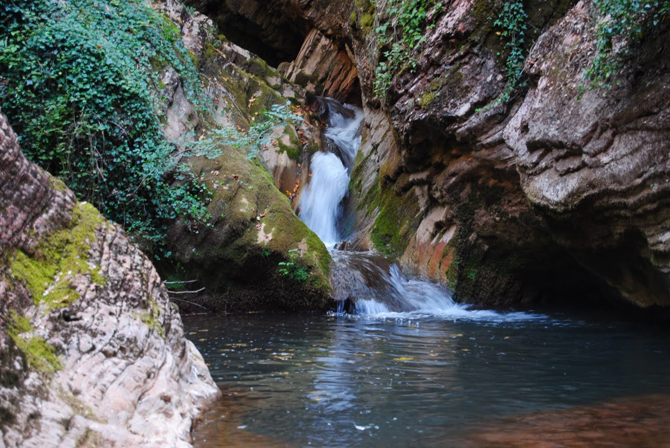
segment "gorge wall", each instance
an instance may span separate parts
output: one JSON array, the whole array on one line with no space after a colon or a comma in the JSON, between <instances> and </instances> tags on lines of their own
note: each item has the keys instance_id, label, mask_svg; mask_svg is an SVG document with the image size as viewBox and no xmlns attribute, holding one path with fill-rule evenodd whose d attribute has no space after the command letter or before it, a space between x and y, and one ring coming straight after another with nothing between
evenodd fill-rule
<instances>
[{"instance_id":1,"label":"gorge wall","mask_svg":"<svg viewBox=\"0 0 670 448\"><path fill-rule=\"evenodd\" d=\"M399 259L406 271L447 284L460 300L489 305L539 301L576 302L632 303L644 308L670 305L670 226L668 200L670 162L668 154L668 24L665 18L636 44L635 55L619 73L612 87L591 87L583 77L596 55L598 16L591 1L534 0L525 2L527 38L524 78L527 84L514 90L508 101L496 100L505 91L509 76L504 62L509 50L499 27L493 25L505 3L492 0L443 0L441 9L427 11L423 40L408 56L415 63L392 74L386 94L375 94L376 69L393 43L379 42L378 26L398 21L384 12L396 2L288 0L230 2L203 0L191 2L216 17L240 17L265 31L259 34L263 46L275 46L284 20L295 19L290 38L305 37L303 48L281 57L283 73L317 94L338 92L339 98L362 103L366 114L361 148L351 185L358 204L358 232L352 247L377 250ZM351 84L338 71L359 77ZM270 9L284 14L264 15ZM317 61L327 61L328 71ZM226 19L218 22L225 31Z\"/></svg>"},{"instance_id":2,"label":"gorge wall","mask_svg":"<svg viewBox=\"0 0 670 448\"><path fill-rule=\"evenodd\" d=\"M77 201L64 184L25 159L4 114L0 117L0 314L0 447L137 446L190 446L190 430L202 409L219 394L200 355L191 342L184 338L181 319L175 306L169 303L166 289L149 261L118 226L107 221L90 205Z\"/></svg>"}]
</instances>

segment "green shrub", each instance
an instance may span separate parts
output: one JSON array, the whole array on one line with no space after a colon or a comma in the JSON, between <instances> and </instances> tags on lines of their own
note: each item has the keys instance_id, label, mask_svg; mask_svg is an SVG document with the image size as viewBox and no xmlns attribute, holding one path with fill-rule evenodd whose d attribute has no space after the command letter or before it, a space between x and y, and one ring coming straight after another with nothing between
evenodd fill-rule
<instances>
[{"instance_id":1,"label":"green shrub","mask_svg":"<svg viewBox=\"0 0 670 448\"><path fill-rule=\"evenodd\" d=\"M301 283L306 281L308 278L308 273L306 268L302 266L297 262L298 258L298 249L290 249L288 252L290 261L278 263L279 269L279 273L291 279Z\"/></svg>"},{"instance_id":2,"label":"green shrub","mask_svg":"<svg viewBox=\"0 0 670 448\"><path fill-rule=\"evenodd\" d=\"M22 148L29 158L64 181L81 199L90 201L107 217L123 225L127 230L154 241L162 239L164 221L182 215L206 220L206 209L202 198L207 190L182 168L174 156L174 146L167 142L162 132L156 92L162 87L157 70L170 65L180 73L188 99L197 105L201 103L200 82L189 52L183 47L177 26L142 0L14 0L0 9L0 94L2 109L19 136Z\"/></svg>"}]
</instances>

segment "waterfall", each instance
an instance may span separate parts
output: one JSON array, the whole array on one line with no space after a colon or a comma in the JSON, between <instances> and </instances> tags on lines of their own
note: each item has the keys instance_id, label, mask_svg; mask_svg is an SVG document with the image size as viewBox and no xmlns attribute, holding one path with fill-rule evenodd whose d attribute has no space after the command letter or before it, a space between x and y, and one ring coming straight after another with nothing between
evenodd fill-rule
<instances>
[{"instance_id":1,"label":"waterfall","mask_svg":"<svg viewBox=\"0 0 670 448\"><path fill-rule=\"evenodd\" d=\"M300 217L321 239L329 248L342 239L336 227L342 214L342 201L348 193L350 175L354 159L360 143L360 137L358 131L363 118L363 110L347 105L342 106L334 100L325 98L324 102L329 111L328 128L325 134L334 144L339 156L332 152L317 152L312 157L310 165L312 176L301 200L301 210Z\"/></svg>"},{"instance_id":2,"label":"waterfall","mask_svg":"<svg viewBox=\"0 0 670 448\"><path fill-rule=\"evenodd\" d=\"M334 261L331 274L335 298L338 302L338 312L379 316L419 314L452 318L520 320L534 317L524 313L512 313L504 314L483 310L468 310L466 306L456 304L444 287L428 282L406 279L401 273L399 268L388 259L371 253L342 251L334 249L335 244L341 241L342 237L338 231L338 223L342 216L342 202L348 193L350 176L361 139L359 135L359 128L363 118L363 110L326 98L321 100L321 105L328 116L328 127L324 135L330 140L329 152L316 152L311 159L311 179L301 199L301 218L321 239L329 248Z\"/></svg>"}]
</instances>

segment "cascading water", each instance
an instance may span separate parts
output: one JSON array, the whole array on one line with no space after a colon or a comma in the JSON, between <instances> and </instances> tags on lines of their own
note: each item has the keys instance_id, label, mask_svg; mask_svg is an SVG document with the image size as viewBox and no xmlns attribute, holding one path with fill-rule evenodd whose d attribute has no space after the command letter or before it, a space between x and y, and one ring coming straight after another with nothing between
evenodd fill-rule
<instances>
[{"instance_id":1,"label":"cascading water","mask_svg":"<svg viewBox=\"0 0 670 448\"><path fill-rule=\"evenodd\" d=\"M335 100L325 99L324 101L329 110L329 126L325 134L337 147L340 157L332 152L316 152L311 159L311 168L312 176L309 184L301 200L301 210L300 217L320 238L329 247L340 241L341 237L337 229L337 224L342 214L342 201L348 192L350 174L355 156L360 142L358 131L363 118L363 111L350 105L341 106Z\"/></svg>"},{"instance_id":2,"label":"cascading water","mask_svg":"<svg viewBox=\"0 0 670 448\"><path fill-rule=\"evenodd\" d=\"M311 179L301 201L301 218L322 240L330 250L334 261L331 277L335 291L335 298L338 302L338 312L343 313L387 316L426 315L459 318L497 320L516 320L531 319L538 316L524 313L510 313L503 315L492 311L478 310L468 310L466 306L456 304L444 287L432 283L407 279L402 276L398 267L382 257L368 253L342 251L334 249L335 244L343 240L338 231L338 222L342 217L342 202L348 193L350 175L361 139L358 131L363 118L363 110L326 98L321 100L328 115L328 127L325 134L332 144L332 152L317 152L311 159Z\"/></svg>"}]
</instances>

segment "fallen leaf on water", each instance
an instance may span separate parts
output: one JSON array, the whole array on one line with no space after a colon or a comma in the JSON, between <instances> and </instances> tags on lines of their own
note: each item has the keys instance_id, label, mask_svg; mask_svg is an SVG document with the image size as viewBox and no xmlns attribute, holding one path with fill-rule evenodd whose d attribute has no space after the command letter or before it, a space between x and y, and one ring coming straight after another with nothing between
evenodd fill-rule
<instances>
[{"instance_id":1,"label":"fallen leaf on water","mask_svg":"<svg viewBox=\"0 0 670 448\"><path fill-rule=\"evenodd\" d=\"M411 357L396 357L398 358L393 358L394 361L411 361L415 358Z\"/></svg>"}]
</instances>

